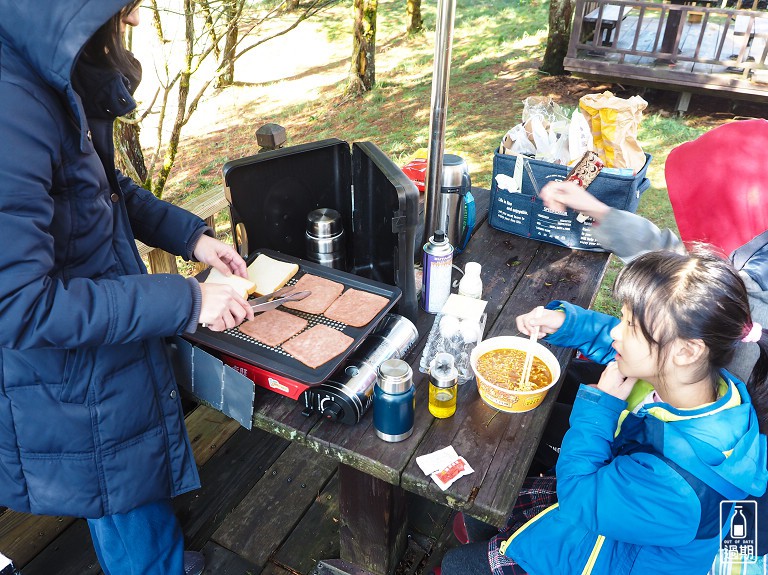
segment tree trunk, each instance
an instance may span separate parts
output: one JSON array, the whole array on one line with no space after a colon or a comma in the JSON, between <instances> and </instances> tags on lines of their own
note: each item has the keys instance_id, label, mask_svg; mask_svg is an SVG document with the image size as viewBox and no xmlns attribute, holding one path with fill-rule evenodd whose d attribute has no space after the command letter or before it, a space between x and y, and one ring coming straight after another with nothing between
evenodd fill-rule
<instances>
[{"instance_id":1,"label":"tree trunk","mask_svg":"<svg viewBox=\"0 0 768 575\"><path fill-rule=\"evenodd\" d=\"M574 6L573 0L550 0L549 23L549 30L546 49L541 70L552 75L561 75L565 73L563 62L567 52L571 29Z\"/></svg>"},{"instance_id":2,"label":"tree trunk","mask_svg":"<svg viewBox=\"0 0 768 575\"><path fill-rule=\"evenodd\" d=\"M184 0L185 28L185 41L186 47L184 67L180 74L178 94L178 103L177 114L174 122L164 158L163 164L153 185L153 192L158 198L162 198L162 194L177 153L182 128L186 121L187 102L190 89L190 79L192 74L193 49L195 40L194 17L194 0Z\"/></svg>"},{"instance_id":3,"label":"tree trunk","mask_svg":"<svg viewBox=\"0 0 768 575\"><path fill-rule=\"evenodd\" d=\"M423 20L421 10L421 0L406 0L406 6L408 21L407 32L411 34L419 32L423 29Z\"/></svg>"},{"instance_id":4,"label":"tree trunk","mask_svg":"<svg viewBox=\"0 0 768 575\"><path fill-rule=\"evenodd\" d=\"M226 14L227 28L225 39L225 44L221 58L220 73L215 83L215 88L221 88L232 85L234 81L235 54L238 38L238 17L239 13L238 2L242 0L228 0L224 9Z\"/></svg>"},{"instance_id":5,"label":"tree trunk","mask_svg":"<svg viewBox=\"0 0 768 575\"><path fill-rule=\"evenodd\" d=\"M354 17L353 50L349 81L346 92L351 95L358 95L371 90L375 82L375 43L377 8L378 0L354 0Z\"/></svg>"},{"instance_id":6,"label":"tree trunk","mask_svg":"<svg viewBox=\"0 0 768 575\"><path fill-rule=\"evenodd\" d=\"M289 11L293 11L298 9L299 7L299 0L286 0L286 10Z\"/></svg>"},{"instance_id":7,"label":"tree trunk","mask_svg":"<svg viewBox=\"0 0 768 575\"><path fill-rule=\"evenodd\" d=\"M139 137L140 126L136 121L136 111L132 111L127 118L117 118L114 123L113 136L113 142L115 149L115 164L118 169L137 183L148 186L148 173ZM125 30L124 41L128 50L133 50L133 26L128 26Z\"/></svg>"},{"instance_id":8,"label":"tree trunk","mask_svg":"<svg viewBox=\"0 0 768 575\"><path fill-rule=\"evenodd\" d=\"M140 142L139 134L140 130L139 124L132 122L127 122L120 118L115 121L113 136L116 151L115 158L116 167L136 182L143 185L147 185L148 174ZM135 113L130 116L134 117Z\"/></svg>"},{"instance_id":9,"label":"tree trunk","mask_svg":"<svg viewBox=\"0 0 768 575\"><path fill-rule=\"evenodd\" d=\"M210 4L208 0L200 0L199 4L205 25L206 30L208 33L211 40L213 51L217 61L219 61L221 57L221 52L219 46L219 40L216 32L213 14Z\"/></svg>"}]
</instances>

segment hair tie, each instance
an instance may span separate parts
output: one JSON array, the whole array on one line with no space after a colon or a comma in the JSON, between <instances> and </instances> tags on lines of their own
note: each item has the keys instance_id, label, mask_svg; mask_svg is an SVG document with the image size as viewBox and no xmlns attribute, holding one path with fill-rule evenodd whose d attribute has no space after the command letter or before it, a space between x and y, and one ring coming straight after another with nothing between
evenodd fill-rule
<instances>
[{"instance_id":1,"label":"hair tie","mask_svg":"<svg viewBox=\"0 0 768 575\"><path fill-rule=\"evenodd\" d=\"M759 341L762 337L763 329L761 325L757 322L753 322L751 327L748 333L743 337L741 341L745 343L755 343Z\"/></svg>"}]
</instances>

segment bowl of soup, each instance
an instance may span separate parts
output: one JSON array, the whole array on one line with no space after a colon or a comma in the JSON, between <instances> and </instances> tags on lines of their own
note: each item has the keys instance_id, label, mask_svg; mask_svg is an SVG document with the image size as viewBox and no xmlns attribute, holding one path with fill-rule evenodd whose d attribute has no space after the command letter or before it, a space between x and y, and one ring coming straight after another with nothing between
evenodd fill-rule
<instances>
[{"instance_id":1,"label":"bowl of soup","mask_svg":"<svg viewBox=\"0 0 768 575\"><path fill-rule=\"evenodd\" d=\"M482 341L473 350L470 357L470 364L476 376L479 394L484 402L495 409L507 412L524 412L532 410L542 402L547 393L557 382L560 376L560 366L552 352L538 342L532 342L527 338L512 336L499 336ZM526 354L531 349L534 358L530 376L527 381L522 381Z\"/></svg>"}]
</instances>

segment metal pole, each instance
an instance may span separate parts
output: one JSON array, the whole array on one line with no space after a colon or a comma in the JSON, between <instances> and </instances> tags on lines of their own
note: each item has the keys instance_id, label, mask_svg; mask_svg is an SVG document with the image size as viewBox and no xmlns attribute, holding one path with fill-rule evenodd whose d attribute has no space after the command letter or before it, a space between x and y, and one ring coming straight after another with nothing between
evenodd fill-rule
<instances>
[{"instance_id":1,"label":"metal pole","mask_svg":"<svg viewBox=\"0 0 768 575\"><path fill-rule=\"evenodd\" d=\"M440 192L442 172L442 160L444 152L444 139L447 108L447 96L449 80L456 0L438 0L438 12L435 39L435 51L431 103L430 132L429 150L427 161L427 176L425 184L425 216L424 241L426 242L440 226Z\"/></svg>"}]
</instances>

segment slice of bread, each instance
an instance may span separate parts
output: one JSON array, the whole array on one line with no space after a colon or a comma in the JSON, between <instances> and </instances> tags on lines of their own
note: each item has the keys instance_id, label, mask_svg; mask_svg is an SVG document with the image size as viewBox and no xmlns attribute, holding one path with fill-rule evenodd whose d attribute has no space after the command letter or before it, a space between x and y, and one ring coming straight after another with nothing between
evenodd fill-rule
<instances>
[{"instance_id":1,"label":"slice of bread","mask_svg":"<svg viewBox=\"0 0 768 575\"><path fill-rule=\"evenodd\" d=\"M245 299L247 299L249 295L255 292L255 284L250 280L233 274L228 276L227 276L213 267L205 281L205 283L214 283L230 285Z\"/></svg>"},{"instance_id":2,"label":"slice of bread","mask_svg":"<svg viewBox=\"0 0 768 575\"><path fill-rule=\"evenodd\" d=\"M258 295L264 295L272 293L285 285L298 271L299 267L297 264L279 261L272 258L264 254L259 254L255 260L248 267L248 275L250 279L255 285L255 290Z\"/></svg>"}]
</instances>

